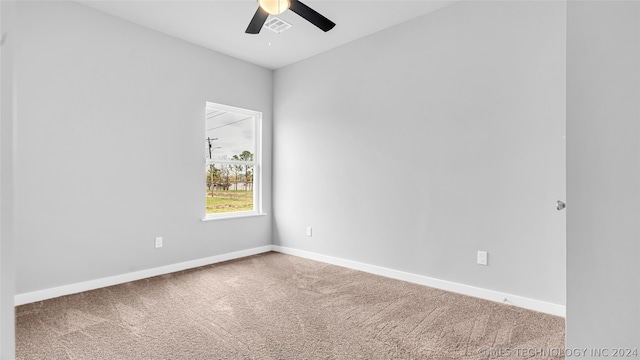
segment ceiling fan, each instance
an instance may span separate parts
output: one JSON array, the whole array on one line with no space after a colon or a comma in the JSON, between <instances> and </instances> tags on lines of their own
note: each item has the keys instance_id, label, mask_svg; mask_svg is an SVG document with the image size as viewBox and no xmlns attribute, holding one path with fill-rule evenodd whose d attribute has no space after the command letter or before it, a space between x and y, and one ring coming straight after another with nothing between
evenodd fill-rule
<instances>
[{"instance_id":1,"label":"ceiling fan","mask_svg":"<svg viewBox=\"0 0 640 360\"><path fill-rule=\"evenodd\" d=\"M258 34L262 28L267 19L269 14L276 15L280 14L289 9L313 24L322 30L326 32L332 29L336 24L300 1L296 0L258 0L259 6L257 10L245 32L249 34Z\"/></svg>"}]
</instances>

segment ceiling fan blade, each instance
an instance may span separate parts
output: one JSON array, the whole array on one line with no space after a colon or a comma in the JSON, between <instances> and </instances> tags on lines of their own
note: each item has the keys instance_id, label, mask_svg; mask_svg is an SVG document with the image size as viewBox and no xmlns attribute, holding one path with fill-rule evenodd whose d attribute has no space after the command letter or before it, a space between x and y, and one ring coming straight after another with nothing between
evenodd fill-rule
<instances>
[{"instance_id":1,"label":"ceiling fan blade","mask_svg":"<svg viewBox=\"0 0 640 360\"><path fill-rule=\"evenodd\" d=\"M259 6L245 32L245 33L250 34L258 34L262 28L267 19L269 14L260 7Z\"/></svg>"},{"instance_id":2,"label":"ceiling fan blade","mask_svg":"<svg viewBox=\"0 0 640 360\"><path fill-rule=\"evenodd\" d=\"M332 29L336 24L330 20L303 3L297 0L291 0L289 9L313 24L322 30L326 32Z\"/></svg>"}]
</instances>

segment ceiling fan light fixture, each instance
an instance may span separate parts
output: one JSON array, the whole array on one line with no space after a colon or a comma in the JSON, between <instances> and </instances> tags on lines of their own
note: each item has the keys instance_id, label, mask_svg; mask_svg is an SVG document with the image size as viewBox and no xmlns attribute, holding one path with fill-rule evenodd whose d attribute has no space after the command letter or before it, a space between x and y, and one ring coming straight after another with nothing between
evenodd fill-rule
<instances>
[{"instance_id":1,"label":"ceiling fan light fixture","mask_svg":"<svg viewBox=\"0 0 640 360\"><path fill-rule=\"evenodd\" d=\"M259 5L262 9L268 13L273 15L277 15L282 13L287 10L290 6L290 0L258 0Z\"/></svg>"}]
</instances>

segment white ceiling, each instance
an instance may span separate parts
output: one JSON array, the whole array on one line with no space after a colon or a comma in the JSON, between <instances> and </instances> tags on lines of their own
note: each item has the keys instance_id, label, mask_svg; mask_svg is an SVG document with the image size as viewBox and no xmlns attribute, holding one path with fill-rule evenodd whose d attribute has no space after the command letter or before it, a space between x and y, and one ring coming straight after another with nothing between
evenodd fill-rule
<instances>
[{"instance_id":1,"label":"white ceiling","mask_svg":"<svg viewBox=\"0 0 640 360\"><path fill-rule=\"evenodd\" d=\"M340 1L336 0L303 0L304 3L325 16L337 24L333 30L325 33L290 11L277 16L292 24L292 28L277 34L265 28L257 35L245 34L245 30L258 6L256 0L235 0L231 1L211 0L181 1L151 0L140 0L136 1L122 0L101 1L95 0L77 0L82 4L192 43L253 63L272 69L277 69L425 14L448 5L458 0L369 1L365 0Z\"/></svg>"}]
</instances>

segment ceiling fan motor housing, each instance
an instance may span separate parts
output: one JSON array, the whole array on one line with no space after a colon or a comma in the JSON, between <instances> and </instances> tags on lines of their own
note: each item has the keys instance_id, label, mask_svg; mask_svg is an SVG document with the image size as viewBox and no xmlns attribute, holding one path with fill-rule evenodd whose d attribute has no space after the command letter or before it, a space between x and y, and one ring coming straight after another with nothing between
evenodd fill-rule
<instances>
[{"instance_id":1,"label":"ceiling fan motor housing","mask_svg":"<svg viewBox=\"0 0 640 360\"><path fill-rule=\"evenodd\" d=\"M268 13L272 15L276 15L280 14L290 8L290 0L258 0L259 6Z\"/></svg>"}]
</instances>

